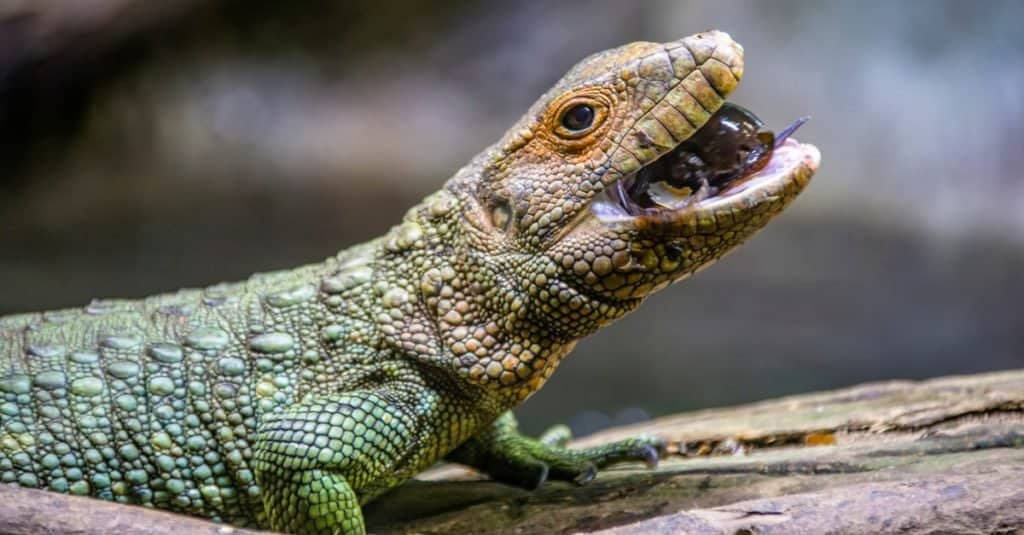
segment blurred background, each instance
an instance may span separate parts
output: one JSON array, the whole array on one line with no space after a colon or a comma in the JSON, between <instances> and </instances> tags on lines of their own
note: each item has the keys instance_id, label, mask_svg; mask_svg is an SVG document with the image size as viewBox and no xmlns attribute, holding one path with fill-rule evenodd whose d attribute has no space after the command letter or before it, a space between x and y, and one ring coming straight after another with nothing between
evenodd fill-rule
<instances>
[{"instance_id":1,"label":"blurred background","mask_svg":"<svg viewBox=\"0 0 1024 535\"><path fill-rule=\"evenodd\" d=\"M528 432L565 420L579 433L667 413L878 380L986 371L1024 366L1024 31L1024 1L580 1L468 2L205 0L0 0L0 314L81 305L96 297L137 297L314 262L383 232L476 153L492 142L576 61L593 52L634 40L671 40L712 27L728 31L746 47L746 75L733 100L750 108L777 130L802 114L814 117L798 136L821 147L824 167L798 202L750 243L696 278L656 295L636 313L582 343L545 388L519 410Z\"/></svg>"}]
</instances>

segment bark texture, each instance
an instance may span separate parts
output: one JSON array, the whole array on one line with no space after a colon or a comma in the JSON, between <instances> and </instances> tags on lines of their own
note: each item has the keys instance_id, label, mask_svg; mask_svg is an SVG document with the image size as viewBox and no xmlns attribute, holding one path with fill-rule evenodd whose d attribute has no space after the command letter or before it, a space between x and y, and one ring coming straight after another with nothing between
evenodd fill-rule
<instances>
[{"instance_id":1,"label":"bark texture","mask_svg":"<svg viewBox=\"0 0 1024 535\"><path fill-rule=\"evenodd\" d=\"M742 406L679 414L587 437L578 444L592 444L642 433L657 433L669 439L672 455L653 472L640 467L607 470L585 488L552 482L533 494L484 481L454 483L455 479L480 479L457 466L437 468L368 507L368 527L380 533L455 533L486 530L495 533L574 533L578 532L735 534L762 533L1024 533L1024 370L948 377L919 382L897 381L868 384L835 391L794 396Z\"/></svg>"}]
</instances>

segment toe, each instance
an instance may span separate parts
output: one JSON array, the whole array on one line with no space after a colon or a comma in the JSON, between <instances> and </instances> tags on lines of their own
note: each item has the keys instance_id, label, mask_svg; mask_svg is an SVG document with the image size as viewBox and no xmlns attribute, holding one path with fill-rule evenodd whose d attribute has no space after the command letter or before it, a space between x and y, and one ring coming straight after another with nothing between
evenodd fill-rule
<instances>
[{"instance_id":1,"label":"toe","mask_svg":"<svg viewBox=\"0 0 1024 535\"><path fill-rule=\"evenodd\" d=\"M557 447L562 447L566 446L572 437L571 431L569 427L565 425L556 425L551 427L538 437L538 441L548 446Z\"/></svg>"}]
</instances>

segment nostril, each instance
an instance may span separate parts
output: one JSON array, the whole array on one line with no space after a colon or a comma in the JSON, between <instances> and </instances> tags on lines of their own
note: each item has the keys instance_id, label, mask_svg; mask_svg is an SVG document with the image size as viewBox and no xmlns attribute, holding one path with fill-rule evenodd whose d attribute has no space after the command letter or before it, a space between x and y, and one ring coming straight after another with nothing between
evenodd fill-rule
<instances>
[{"instance_id":1,"label":"nostril","mask_svg":"<svg viewBox=\"0 0 1024 535\"><path fill-rule=\"evenodd\" d=\"M675 245L671 244L667 244L665 247L665 258L673 263L677 263L681 260L683 252L682 249Z\"/></svg>"}]
</instances>

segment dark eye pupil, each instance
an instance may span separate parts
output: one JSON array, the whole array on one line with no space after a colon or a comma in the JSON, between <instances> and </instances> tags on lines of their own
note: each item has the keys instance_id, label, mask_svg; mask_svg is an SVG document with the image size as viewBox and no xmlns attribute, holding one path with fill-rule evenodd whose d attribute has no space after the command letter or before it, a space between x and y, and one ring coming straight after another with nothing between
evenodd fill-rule
<instances>
[{"instance_id":1,"label":"dark eye pupil","mask_svg":"<svg viewBox=\"0 0 1024 535\"><path fill-rule=\"evenodd\" d=\"M592 124L594 117L594 110L590 106L581 104L571 108L563 115L562 120L563 126L572 131L579 131L587 128Z\"/></svg>"}]
</instances>

